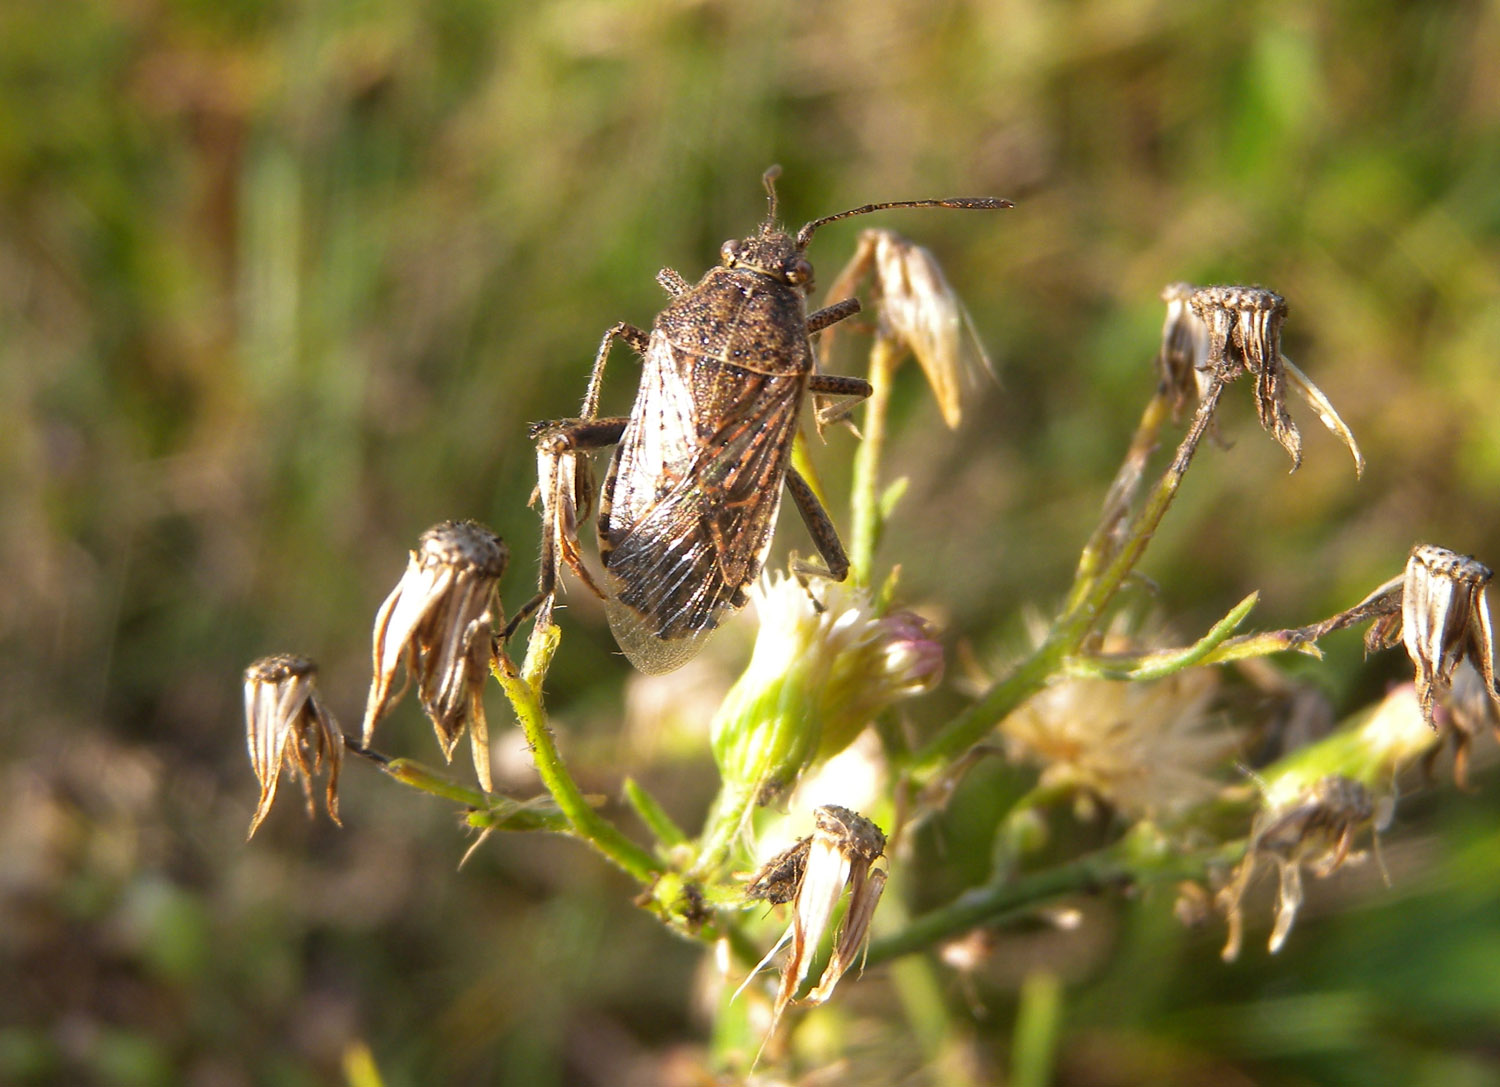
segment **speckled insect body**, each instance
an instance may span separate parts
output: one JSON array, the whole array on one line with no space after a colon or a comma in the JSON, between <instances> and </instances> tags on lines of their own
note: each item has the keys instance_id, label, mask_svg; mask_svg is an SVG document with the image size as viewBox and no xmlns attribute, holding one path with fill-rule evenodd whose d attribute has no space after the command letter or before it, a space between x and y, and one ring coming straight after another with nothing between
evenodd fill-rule
<instances>
[{"instance_id":1,"label":"speckled insect body","mask_svg":"<svg viewBox=\"0 0 1500 1087\"><path fill-rule=\"evenodd\" d=\"M551 600L559 558L597 589L577 554L574 528L590 507L592 483L581 451L618 442L599 503L598 532L607 616L619 646L637 667L650 674L671 671L693 656L727 613L741 608L767 557L784 483L807 524L830 578L841 581L849 571L846 553L813 490L789 463L802 403L807 393L863 398L871 389L862 379L817 374L808 335L859 311L854 299L808 314L805 303L813 272L803 254L814 230L828 221L890 207L931 206L992 209L1007 202L984 198L870 205L811 222L792 237L775 223L774 171L767 171L770 215L756 235L721 247L722 264L692 286L668 268L657 278L673 297L647 333L626 324L615 325L602 341L581 418L533 427L543 468L539 492L545 526L539 591L508 629ZM626 418L598 418L597 405L605 360L614 339L624 339L645 359L635 404Z\"/></svg>"}]
</instances>

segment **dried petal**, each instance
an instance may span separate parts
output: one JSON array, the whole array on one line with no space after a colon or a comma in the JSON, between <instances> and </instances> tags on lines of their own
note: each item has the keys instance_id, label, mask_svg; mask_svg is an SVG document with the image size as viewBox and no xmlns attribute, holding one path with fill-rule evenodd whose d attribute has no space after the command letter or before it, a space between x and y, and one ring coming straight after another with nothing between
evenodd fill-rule
<instances>
[{"instance_id":1,"label":"dried petal","mask_svg":"<svg viewBox=\"0 0 1500 1087\"><path fill-rule=\"evenodd\" d=\"M362 730L367 744L379 719L401 695L413 676L417 678L419 699L432 722L445 755L449 759L465 728L469 729L476 772L486 791L491 789L483 693L496 624L501 622L497 586L507 564L508 551L498 535L473 521L439 523L422 535L401 580L376 614L373 644L374 674ZM407 676L401 688L392 691L396 670L404 662Z\"/></svg>"},{"instance_id":2,"label":"dried petal","mask_svg":"<svg viewBox=\"0 0 1500 1087\"><path fill-rule=\"evenodd\" d=\"M247 742L251 763L262 789L249 833L251 837L267 815L274 800L284 765L301 778L310 816L313 812L311 778L328 766L325 806L331 819L339 824L337 788L343 750L342 737L316 691L316 666L304 657L277 655L258 660L247 668L244 677Z\"/></svg>"}]
</instances>

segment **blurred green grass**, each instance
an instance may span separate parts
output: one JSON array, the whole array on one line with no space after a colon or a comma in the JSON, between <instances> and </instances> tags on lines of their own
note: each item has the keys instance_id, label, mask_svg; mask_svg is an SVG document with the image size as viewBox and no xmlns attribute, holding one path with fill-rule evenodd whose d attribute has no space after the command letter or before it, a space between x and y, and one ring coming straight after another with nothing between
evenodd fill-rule
<instances>
[{"instance_id":1,"label":"blurred green grass","mask_svg":"<svg viewBox=\"0 0 1500 1087\"><path fill-rule=\"evenodd\" d=\"M526 594L536 531L526 422L573 412L600 332L620 318L644 325L662 301L653 273L667 263L692 278L762 214L761 170L780 161L783 214L795 222L870 200L990 192L1019 204L993 220L918 211L887 220L938 252L999 364L1001 385L979 392L961 432L947 435L912 375L888 463L914 481L888 542L912 599L948 615L952 635L1001 651L1019 636L1021 608L1060 593L1150 384L1163 285L1174 280L1263 282L1288 298L1287 349L1350 421L1371 462L1365 480L1305 413L1306 464L1294 477L1239 401L1225 419L1234 449L1203 458L1146 563L1163 611L1189 630L1260 587L1262 626L1304 621L1347 605L1395 571L1418 538L1500 560L1500 67L1500 11L1487 4L1048 2L829 5L694 3L231 3L20 0L0 7L0 434L0 749L7 783L0 804L0 1079L21 1083L330 1083L348 1039L367 1038L389 1083L664 1081L676 1048L702 1038L688 995L695 957L628 912L626 887L566 842L502 841L453 876L462 845L445 813L351 771L343 834L283 810L251 847L239 845L254 795L240 752L238 670L277 649L312 654L348 724L363 695L369 619L420 530L447 516L484 519L512 541L511 607ZM1154 1082L1354 1083L1479 1081L1493 1075L1500 998L1473 968L1494 958L1494 774L1480 796L1428 798L1410 818L1443 876L1424 866L1345 917L1311 920L1277 961L1222 968L1214 944L1167 929L1163 902L1137 906L1065 993L1059 1083L1131 1082L1096 1051L1139 1055ZM706 760L620 731L622 663L578 592L551 694L583 773L607 793L628 743L691 818ZM1347 646L1316 676L1346 709L1400 671ZM826 283L853 246L854 226L821 231L811 255ZM1002 1046L1013 988L999 987L993 1019L972 1029ZM407 712L399 744L431 760L425 726ZM635 364L621 352L608 395L623 407ZM836 434L824 460L837 480L851 446Z\"/></svg>"}]
</instances>

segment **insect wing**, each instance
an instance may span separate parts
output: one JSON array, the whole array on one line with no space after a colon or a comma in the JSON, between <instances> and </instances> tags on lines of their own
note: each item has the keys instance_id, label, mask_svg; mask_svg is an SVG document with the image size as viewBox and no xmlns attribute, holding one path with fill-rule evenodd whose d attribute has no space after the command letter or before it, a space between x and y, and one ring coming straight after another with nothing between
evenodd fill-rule
<instances>
[{"instance_id":1,"label":"insect wing","mask_svg":"<svg viewBox=\"0 0 1500 1087\"><path fill-rule=\"evenodd\" d=\"M715 359L675 352L663 341L654 338L631 426L621 443L606 486L599 524L609 595L605 608L618 644L639 669L652 675L672 670L694 655L725 612L745 604L744 588L758 575L768 551L804 382L801 377L756 374Z\"/></svg>"}]
</instances>

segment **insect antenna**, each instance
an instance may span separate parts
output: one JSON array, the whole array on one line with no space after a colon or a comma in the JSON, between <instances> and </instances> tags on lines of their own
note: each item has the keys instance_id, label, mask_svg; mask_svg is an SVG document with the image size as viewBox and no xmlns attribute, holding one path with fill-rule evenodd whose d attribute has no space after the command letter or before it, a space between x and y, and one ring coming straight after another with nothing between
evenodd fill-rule
<instances>
[{"instance_id":1,"label":"insect antenna","mask_svg":"<svg viewBox=\"0 0 1500 1087\"><path fill-rule=\"evenodd\" d=\"M868 204L814 220L803 226L796 235L796 245L799 250L805 249L814 233L819 227L835 221L886 209L903 208L940 207L944 208L989 210L1013 207L1013 203L1006 199L987 197L959 197L943 199L900 201Z\"/></svg>"},{"instance_id":2,"label":"insect antenna","mask_svg":"<svg viewBox=\"0 0 1500 1087\"><path fill-rule=\"evenodd\" d=\"M775 222L777 215L777 195L774 184L781 174L781 167L777 164L773 164L763 173L762 181L768 195L768 222Z\"/></svg>"}]
</instances>

